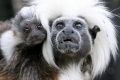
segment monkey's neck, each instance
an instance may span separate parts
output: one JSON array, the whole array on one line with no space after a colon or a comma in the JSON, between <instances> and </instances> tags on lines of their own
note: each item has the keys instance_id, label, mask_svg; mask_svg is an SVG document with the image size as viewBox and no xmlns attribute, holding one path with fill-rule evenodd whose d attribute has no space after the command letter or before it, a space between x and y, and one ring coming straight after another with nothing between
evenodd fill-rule
<instances>
[{"instance_id":1,"label":"monkey's neck","mask_svg":"<svg viewBox=\"0 0 120 80\"><path fill-rule=\"evenodd\" d=\"M66 54L63 54L61 53L55 49L53 49L54 50L54 58L55 58L55 62L59 67L66 67L68 65L72 63L79 64L79 61L81 60L80 56L70 56ZM56 50L56 51L55 50Z\"/></svg>"},{"instance_id":2,"label":"monkey's neck","mask_svg":"<svg viewBox=\"0 0 120 80\"><path fill-rule=\"evenodd\" d=\"M79 56L69 56L64 54L60 54L62 53L56 51L55 57L55 61L56 63L60 68L58 76L58 80L91 80L91 74L90 76L91 72L91 68L92 70L91 63L91 59L90 61L89 56L86 56L85 60L84 58L80 58Z\"/></svg>"}]
</instances>

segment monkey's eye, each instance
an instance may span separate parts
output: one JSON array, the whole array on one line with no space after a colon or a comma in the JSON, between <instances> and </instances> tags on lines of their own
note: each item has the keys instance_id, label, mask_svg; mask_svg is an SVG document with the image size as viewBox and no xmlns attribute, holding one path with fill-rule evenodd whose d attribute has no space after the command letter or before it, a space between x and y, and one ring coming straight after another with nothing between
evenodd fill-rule
<instances>
[{"instance_id":1,"label":"monkey's eye","mask_svg":"<svg viewBox=\"0 0 120 80\"><path fill-rule=\"evenodd\" d=\"M59 30L63 29L65 26L66 25L62 22L58 22L56 25L56 29Z\"/></svg>"},{"instance_id":2,"label":"monkey's eye","mask_svg":"<svg viewBox=\"0 0 120 80\"><path fill-rule=\"evenodd\" d=\"M31 28L29 27L24 27L23 31L24 29L24 33L25 31L26 33L30 32Z\"/></svg>"},{"instance_id":3,"label":"monkey's eye","mask_svg":"<svg viewBox=\"0 0 120 80\"><path fill-rule=\"evenodd\" d=\"M80 22L75 22L74 24L74 28L79 29L82 27L82 23Z\"/></svg>"},{"instance_id":4,"label":"monkey's eye","mask_svg":"<svg viewBox=\"0 0 120 80\"><path fill-rule=\"evenodd\" d=\"M42 24L38 24L40 25L36 25L36 28L39 30L43 29L42 28Z\"/></svg>"}]
</instances>

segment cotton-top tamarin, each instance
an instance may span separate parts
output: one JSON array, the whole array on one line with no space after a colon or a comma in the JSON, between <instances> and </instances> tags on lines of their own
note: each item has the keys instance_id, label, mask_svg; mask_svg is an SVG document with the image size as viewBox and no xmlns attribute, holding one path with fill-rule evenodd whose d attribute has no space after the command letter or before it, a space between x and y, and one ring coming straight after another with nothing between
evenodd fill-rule
<instances>
[{"instance_id":1,"label":"cotton-top tamarin","mask_svg":"<svg viewBox=\"0 0 120 80\"><path fill-rule=\"evenodd\" d=\"M76 66L79 67L74 60L74 59L79 61L77 62L81 62L81 59L86 58L86 55L90 55L91 59L91 67L92 65L91 71L91 75L93 79L97 74L102 74L108 65L110 60L110 56L112 56L116 59L117 47L116 30L114 25L111 19L113 16L111 12L104 6L104 2L100 0L33 0L33 1L29 3L32 5L36 5L36 13L35 13L38 19L40 19L42 23L45 27L47 31L47 42L43 47L43 54L46 61L54 66L58 65L57 66L61 69L59 77L60 80L79 80L75 78L78 75L74 74L78 72L75 72L80 70L76 70ZM72 62L71 59L69 61L69 57L72 57ZM69 65L64 67L60 65ZM75 28L76 25L79 29L79 30ZM52 44L51 45L51 46L48 45ZM72 64L70 64L71 61ZM53 51L52 53L50 52Z\"/></svg>"}]
</instances>

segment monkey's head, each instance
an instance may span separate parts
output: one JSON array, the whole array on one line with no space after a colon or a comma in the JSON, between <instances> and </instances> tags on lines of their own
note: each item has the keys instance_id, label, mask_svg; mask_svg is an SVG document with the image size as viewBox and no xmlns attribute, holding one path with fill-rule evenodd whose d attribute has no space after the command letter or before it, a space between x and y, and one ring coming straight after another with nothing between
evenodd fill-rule
<instances>
[{"instance_id":1,"label":"monkey's head","mask_svg":"<svg viewBox=\"0 0 120 80\"><path fill-rule=\"evenodd\" d=\"M97 33L97 32L95 29L94 31L96 31L96 33L94 32L93 31L94 34L95 35L91 34L90 34L92 31L90 33L89 31L88 25L84 18L80 17L70 18L60 17L53 21L51 31L51 39L53 47L57 49L54 50L58 50L61 54L76 56L74 55L79 56L77 55L82 56L84 56L90 52L91 51L92 43L92 38L93 40L92 36L93 36L95 37Z\"/></svg>"},{"instance_id":2,"label":"monkey's head","mask_svg":"<svg viewBox=\"0 0 120 80\"><path fill-rule=\"evenodd\" d=\"M49 30L49 26L47 32L49 33L47 34L52 36L51 41L52 39L52 45L54 46L48 46L50 45L49 40L50 36L47 41L47 42L44 46L43 50L43 54L45 58L48 63L54 65L55 61L55 56L50 48L55 48L55 47L57 48L52 51L56 50L60 52L62 54L75 54L79 52L80 54L84 54L83 53L79 51L86 51L85 55L86 54L89 53L90 55L91 56L93 69L92 70L92 74L94 77L99 74L100 74L104 71L108 64L110 60L110 56L112 55L115 58L117 50L117 43L116 34L116 30L111 20L111 19L113 16L107 9L102 2L103 1L97 0L54 0L43 0L39 2L35 1L34 3L36 3L38 7L37 9L36 7L37 13L36 11L37 17L37 18L41 19L42 24L44 23L47 27L49 22L52 19L56 19L55 21L53 20L52 28L53 29ZM78 16L84 17L84 19L81 18L80 20L77 19L79 21L82 23L83 22L82 28L78 31L78 29L74 28L73 24L76 22L76 19L77 18L73 19L75 17L80 18ZM56 30L56 27L57 21L60 25L61 27L61 23L58 21L62 22L62 29L59 26ZM59 16L66 17L70 18L68 19L64 18L58 18ZM87 44L87 47L81 50L82 46L84 46L84 48ZM101 31L96 35L96 30L98 33L99 29ZM57 54L56 56L60 56L59 55L57 51L56 53ZM89 39L84 39L84 37L88 38ZM95 28L98 26L99 28L100 29ZM85 22L84 24L84 20L85 18ZM69 35L65 35L69 33ZM55 18L57 17L58 19ZM84 28L85 26L85 30ZM89 45L90 43L90 47ZM50 52L51 50L51 54Z\"/></svg>"},{"instance_id":3,"label":"monkey's head","mask_svg":"<svg viewBox=\"0 0 120 80\"><path fill-rule=\"evenodd\" d=\"M41 23L35 20L30 20L26 21L28 20L22 20L24 21L20 22L19 26L17 27L21 35L21 37L23 41L26 45L35 45L41 43L46 39L47 33L45 29L43 27Z\"/></svg>"},{"instance_id":4,"label":"monkey's head","mask_svg":"<svg viewBox=\"0 0 120 80\"><path fill-rule=\"evenodd\" d=\"M38 21L35 16L33 12L34 12L33 9L34 11L33 7L25 7L21 9L15 17L13 21L13 22L15 26L14 25L15 29L16 30L14 30L17 35L17 33L21 35L20 36L23 42L27 45L35 45L41 43L46 39L47 33L43 26L42 27L41 21Z\"/></svg>"}]
</instances>

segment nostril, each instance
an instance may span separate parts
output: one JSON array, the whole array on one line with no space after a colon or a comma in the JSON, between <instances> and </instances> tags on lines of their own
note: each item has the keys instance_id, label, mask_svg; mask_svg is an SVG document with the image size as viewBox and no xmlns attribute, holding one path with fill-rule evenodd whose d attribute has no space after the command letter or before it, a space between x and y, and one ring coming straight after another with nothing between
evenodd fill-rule
<instances>
[{"instance_id":1,"label":"nostril","mask_svg":"<svg viewBox=\"0 0 120 80\"><path fill-rule=\"evenodd\" d=\"M71 32L72 33L74 33L73 29Z\"/></svg>"},{"instance_id":2,"label":"nostril","mask_svg":"<svg viewBox=\"0 0 120 80\"><path fill-rule=\"evenodd\" d=\"M64 43L62 41L59 43Z\"/></svg>"},{"instance_id":3,"label":"nostril","mask_svg":"<svg viewBox=\"0 0 120 80\"><path fill-rule=\"evenodd\" d=\"M75 32L72 30L63 30L62 32L65 34L73 34Z\"/></svg>"},{"instance_id":4,"label":"nostril","mask_svg":"<svg viewBox=\"0 0 120 80\"><path fill-rule=\"evenodd\" d=\"M65 33L64 29L62 32Z\"/></svg>"}]
</instances>

